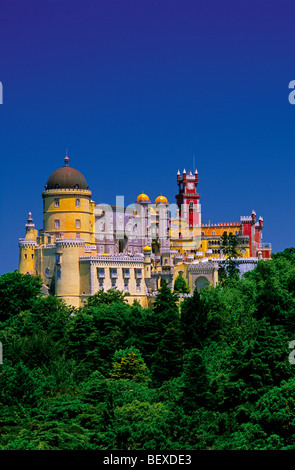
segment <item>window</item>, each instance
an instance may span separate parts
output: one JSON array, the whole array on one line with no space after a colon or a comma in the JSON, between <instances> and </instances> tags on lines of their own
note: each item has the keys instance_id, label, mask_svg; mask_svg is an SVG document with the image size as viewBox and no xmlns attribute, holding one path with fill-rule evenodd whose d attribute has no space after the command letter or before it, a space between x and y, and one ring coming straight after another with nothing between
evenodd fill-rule
<instances>
[{"instance_id":1,"label":"window","mask_svg":"<svg viewBox=\"0 0 295 470\"><path fill-rule=\"evenodd\" d=\"M46 276L49 276L49 267L48 269L47 267L45 272Z\"/></svg>"},{"instance_id":2,"label":"window","mask_svg":"<svg viewBox=\"0 0 295 470\"><path fill-rule=\"evenodd\" d=\"M136 281L136 292L140 292L141 290L141 281L142 280L138 279Z\"/></svg>"},{"instance_id":3,"label":"window","mask_svg":"<svg viewBox=\"0 0 295 470\"><path fill-rule=\"evenodd\" d=\"M76 199L75 201L75 205L76 207L80 207L80 199Z\"/></svg>"},{"instance_id":4,"label":"window","mask_svg":"<svg viewBox=\"0 0 295 470\"><path fill-rule=\"evenodd\" d=\"M136 269L136 278L138 278L138 279L142 278L142 270L140 269Z\"/></svg>"},{"instance_id":5,"label":"window","mask_svg":"<svg viewBox=\"0 0 295 470\"><path fill-rule=\"evenodd\" d=\"M57 199L54 199L54 207L59 207L60 205L60 203L59 198L55 198Z\"/></svg>"},{"instance_id":6,"label":"window","mask_svg":"<svg viewBox=\"0 0 295 470\"><path fill-rule=\"evenodd\" d=\"M80 219L76 219L76 228L79 229L81 228L81 223Z\"/></svg>"},{"instance_id":7,"label":"window","mask_svg":"<svg viewBox=\"0 0 295 470\"><path fill-rule=\"evenodd\" d=\"M60 227L60 222L57 218L54 222L54 227L57 229L61 228Z\"/></svg>"},{"instance_id":8,"label":"window","mask_svg":"<svg viewBox=\"0 0 295 470\"><path fill-rule=\"evenodd\" d=\"M125 268L124 271L124 278L126 279L130 278L130 270L129 268Z\"/></svg>"},{"instance_id":9,"label":"window","mask_svg":"<svg viewBox=\"0 0 295 470\"><path fill-rule=\"evenodd\" d=\"M100 290L103 289L104 285L104 279L103 278L99 278L99 288Z\"/></svg>"},{"instance_id":10,"label":"window","mask_svg":"<svg viewBox=\"0 0 295 470\"><path fill-rule=\"evenodd\" d=\"M56 264L59 265L61 264L61 253L56 253Z\"/></svg>"},{"instance_id":11,"label":"window","mask_svg":"<svg viewBox=\"0 0 295 470\"><path fill-rule=\"evenodd\" d=\"M32 256L32 259L34 259L34 254L30 255Z\"/></svg>"},{"instance_id":12,"label":"window","mask_svg":"<svg viewBox=\"0 0 295 470\"><path fill-rule=\"evenodd\" d=\"M60 268L57 272L57 278L58 280L61 279L61 273Z\"/></svg>"},{"instance_id":13,"label":"window","mask_svg":"<svg viewBox=\"0 0 295 470\"><path fill-rule=\"evenodd\" d=\"M80 233L76 233L76 239L80 239Z\"/></svg>"},{"instance_id":14,"label":"window","mask_svg":"<svg viewBox=\"0 0 295 470\"><path fill-rule=\"evenodd\" d=\"M111 283L112 288L115 288L116 286L116 279L114 278L112 278Z\"/></svg>"},{"instance_id":15,"label":"window","mask_svg":"<svg viewBox=\"0 0 295 470\"><path fill-rule=\"evenodd\" d=\"M111 268L111 277L112 279L116 279L117 277L117 268Z\"/></svg>"},{"instance_id":16,"label":"window","mask_svg":"<svg viewBox=\"0 0 295 470\"><path fill-rule=\"evenodd\" d=\"M216 232L214 231L212 231L212 236L215 236L216 234Z\"/></svg>"},{"instance_id":17,"label":"window","mask_svg":"<svg viewBox=\"0 0 295 470\"><path fill-rule=\"evenodd\" d=\"M103 268L98 268L98 277L101 278L105 278L105 269Z\"/></svg>"},{"instance_id":18,"label":"window","mask_svg":"<svg viewBox=\"0 0 295 470\"><path fill-rule=\"evenodd\" d=\"M24 258L27 259L27 254L26 255L25 253Z\"/></svg>"},{"instance_id":19,"label":"window","mask_svg":"<svg viewBox=\"0 0 295 470\"><path fill-rule=\"evenodd\" d=\"M127 292L129 291L129 279L125 278L124 281L124 291Z\"/></svg>"}]
</instances>

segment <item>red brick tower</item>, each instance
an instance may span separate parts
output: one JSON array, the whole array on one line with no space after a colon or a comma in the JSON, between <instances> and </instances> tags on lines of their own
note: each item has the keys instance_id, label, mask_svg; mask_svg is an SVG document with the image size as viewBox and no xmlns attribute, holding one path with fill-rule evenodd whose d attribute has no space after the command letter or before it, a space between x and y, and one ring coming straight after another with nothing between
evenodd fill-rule
<instances>
[{"instance_id":1,"label":"red brick tower","mask_svg":"<svg viewBox=\"0 0 295 470\"><path fill-rule=\"evenodd\" d=\"M179 211L179 217L187 221L190 227L194 227L201 226L201 215L200 204L199 200L201 195L197 193L198 177L198 172L196 169L194 175L191 172L187 175L185 168L181 177L179 170L177 176L177 182L179 189L179 194L176 195L176 200Z\"/></svg>"}]
</instances>

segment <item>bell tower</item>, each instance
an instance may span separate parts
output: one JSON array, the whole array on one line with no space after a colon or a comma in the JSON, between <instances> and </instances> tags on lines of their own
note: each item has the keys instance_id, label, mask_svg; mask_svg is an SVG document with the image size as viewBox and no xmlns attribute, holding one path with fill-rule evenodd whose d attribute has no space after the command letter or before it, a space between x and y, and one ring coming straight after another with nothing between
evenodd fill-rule
<instances>
[{"instance_id":1,"label":"bell tower","mask_svg":"<svg viewBox=\"0 0 295 470\"><path fill-rule=\"evenodd\" d=\"M196 169L193 176L191 171L187 175L185 168L181 176L179 169L177 175L177 183L179 188L179 192L176 196L176 200L179 212L179 217L184 220L185 220L189 227L201 227L201 212L199 198L200 200L200 194L197 193L198 177L198 172Z\"/></svg>"}]
</instances>

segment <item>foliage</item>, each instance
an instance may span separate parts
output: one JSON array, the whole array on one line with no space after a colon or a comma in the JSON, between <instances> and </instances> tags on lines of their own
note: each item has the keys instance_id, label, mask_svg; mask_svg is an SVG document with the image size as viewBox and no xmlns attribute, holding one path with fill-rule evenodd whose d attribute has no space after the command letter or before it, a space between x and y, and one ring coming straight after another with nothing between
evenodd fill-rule
<instances>
[{"instance_id":1,"label":"foliage","mask_svg":"<svg viewBox=\"0 0 295 470\"><path fill-rule=\"evenodd\" d=\"M131 380L137 382L145 382L149 380L149 372L141 356L140 351L133 347L124 350L120 350L115 352L114 357L114 361L113 368L109 375L112 380Z\"/></svg>"},{"instance_id":2,"label":"foliage","mask_svg":"<svg viewBox=\"0 0 295 470\"><path fill-rule=\"evenodd\" d=\"M174 285L174 291L178 293L189 293L190 291L186 281L181 274L178 274L178 275L175 280Z\"/></svg>"},{"instance_id":3,"label":"foliage","mask_svg":"<svg viewBox=\"0 0 295 470\"><path fill-rule=\"evenodd\" d=\"M113 288L106 291L106 292L102 289L98 291L93 295L88 297L88 298L86 302L86 307L94 307L98 306L102 304L109 305L116 302L123 303L127 302L126 298L129 294L128 293L119 291L117 288Z\"/></svg>"},{"instance_id":4,"label":"foliage","mask_svg":"<svg viewBox=\"0 0 295 470\"><path fill-rule=\"evenodd\" d=\"M221 264L220 269L219 276L224 282L227 278L232 279L238 279L238 269L236 265L236 258L240 255L237 249L238 241L237 237L230 232L228 235L227 232L223 232L221 239L220 249L226 258L226 260Z\"/></svg>"},{"instance_id":5,"label":"foliage","mask_svg":"<svg viewBox=\"0 0 295 470\"><path fill-rule=\"evenodd\" d=\"M295 368L289 361L289 344L295 337L295 248L274 254L272 260L260 260L255 268L240 278L233 275L217 286L197 291L181 302L164 280L151 308L127 304L124 294L117 291L97 293L80 309L69 308L59 298L42 296L40 292L41 281L38 277L11 273L0 276L0 340L3 346L3 362L0 366L0 450L207 450L295 450Z\"/></svg>"}]
</instances>

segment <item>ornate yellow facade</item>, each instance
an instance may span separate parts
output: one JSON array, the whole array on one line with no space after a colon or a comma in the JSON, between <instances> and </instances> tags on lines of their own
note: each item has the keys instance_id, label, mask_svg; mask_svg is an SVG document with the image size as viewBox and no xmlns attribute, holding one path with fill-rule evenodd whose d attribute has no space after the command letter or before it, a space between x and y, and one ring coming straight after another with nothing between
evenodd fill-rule
<instances>
[{"instance_id":1,"label":"ornate yellow facade","mask_svg":"<svg viewBox=\"0 0 295 470\"><path fill-rule=\"evenodd\" d=\"M171 215L168 199L162 195L158 196L152 205L148 195L142 193L135 199L135 207L131 208L95 204L85 178L80 172L69 165L69 159L66 155L63 167L57 169L50 175L42 193L43 205L43 228L37 232L30 212L27 222L25 238L19 239L19 272L40 275L49 292L65 300L67 304L80 307L86 299L100 289L106 290L116 288L129 294L128 301L132 303L135 299L143 306L149 305L158 290L162 279L166 279L172 289L176 278L180 273L186 280L192 293L195 288L201 289L205 284L217 285L218 279L218 265L222 261L221 244L221 237L224 232L235 234L239 243L240 263L244 263L244 270L251 269L257 261L256 253L262 253L264 249L262 245L262 217L257 223L255 211L248 217L242 217L239 223L223 223L216 225L202 224L199 200L200 196L197 192L198 173L190 174L177 175L179 191L176 214Z\"/></svg>"}]
</instances>

